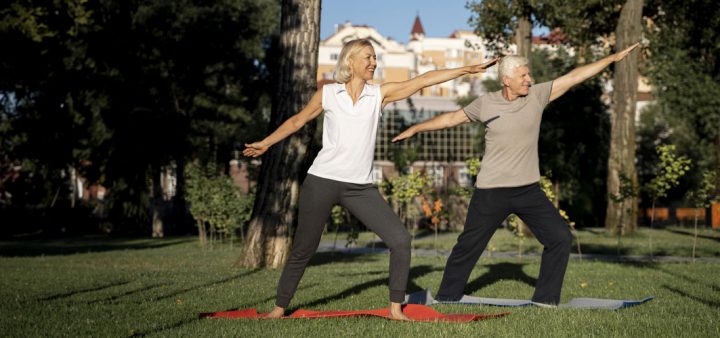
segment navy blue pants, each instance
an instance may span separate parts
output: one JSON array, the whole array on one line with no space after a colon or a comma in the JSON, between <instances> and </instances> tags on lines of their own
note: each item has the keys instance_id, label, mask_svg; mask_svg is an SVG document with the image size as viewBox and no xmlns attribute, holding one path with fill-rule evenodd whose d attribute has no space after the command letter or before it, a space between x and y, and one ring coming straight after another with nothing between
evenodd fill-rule
<instances>
[{"instance_id":1,"label":"navy blue pants","mask_svg":"<svg viewBox=\"0 0 720 338\"><path fill-rule=\"evenodd\" d=\"M464 228L448 259L439 291L436 298L445 301L458 301L462 296L471 272L495 231L510 214L514 213L528 225L532 232L544 247L539 275L532 300L540 303L559 304L562 285L569 257L572 241L572 235L567 224L537 183L525 186L508 188L475 189L471 199Z\"/></svg>"}]
</instances>

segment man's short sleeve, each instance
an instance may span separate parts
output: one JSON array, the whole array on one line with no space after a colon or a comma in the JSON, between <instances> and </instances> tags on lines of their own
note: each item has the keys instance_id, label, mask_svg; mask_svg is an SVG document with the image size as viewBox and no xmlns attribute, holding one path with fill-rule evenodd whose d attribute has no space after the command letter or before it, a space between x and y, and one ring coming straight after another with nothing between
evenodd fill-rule
<instances>
[{"instance_id":1,"label":"man's short sleeve","mask_svg":"<svg viewBox=\"0 0 720 338\"><path fill-rule=\"evenodd\" d=\"M481 120L482 102L483 95L474 100L469 104L463 108L463 109L465 113L472 122Z\"/></svg>"},{"instance_id":2,"label":"man's short sleeve","mask_svg":"<svg viewBox=\"0 0 720 338\"><path fill-rule=\"evenodd\" d=\"M533 95L544 108L549 102L550 95L552 90L552 81L549 81L531 86L531 95Z\"/></svg>"}]
</instances>

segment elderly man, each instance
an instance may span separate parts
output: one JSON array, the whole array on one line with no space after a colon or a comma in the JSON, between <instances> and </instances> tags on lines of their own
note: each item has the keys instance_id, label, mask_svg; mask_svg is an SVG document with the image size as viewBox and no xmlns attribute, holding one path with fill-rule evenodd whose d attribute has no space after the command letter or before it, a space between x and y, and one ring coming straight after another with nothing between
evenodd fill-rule
<instances>
[{"instance_id":1,"label":"elderly man","mask_svg":"<svg viewBox=\"0 0 720 338\"><path fill-rule=\"evenodd\" d=\"M465 224L448 260L436 299L443 301L456 301L461 298L471 272L495 231L504 219L513 212L524 221L544 247L539 275L532 301L538 305L554 306L559 303L563 280L569 257L572 237L567 224L547 198L539 185L538 140L542 114L545 106L565 93L572 87L593 76L614 62L620 61L639 45L635 45L590 64L579 67L554 80L534 85L526 57L506 56L498 63L498 74L503 89L480 97L459 111L446 113L412 126L394 138L393 142L408 138L420 132L449 128L465 123L478 121L485 126L485 152L474 192L471 199Z\"/></svg>"}]
</instances>

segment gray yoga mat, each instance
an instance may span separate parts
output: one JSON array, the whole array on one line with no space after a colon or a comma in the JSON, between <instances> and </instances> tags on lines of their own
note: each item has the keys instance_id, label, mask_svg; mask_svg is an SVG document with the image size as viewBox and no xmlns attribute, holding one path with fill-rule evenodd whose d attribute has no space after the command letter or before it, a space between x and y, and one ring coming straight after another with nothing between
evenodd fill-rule
<instances>
[{"instance_id":1,"label":"gray yoga mat","mask_svg":"<svg viewBox=\"0 0 720 338\"><path fill-rule=\"evenodd\" d=\"M526 306L533 305L541 307L548 307L543 304L536 304L529 300L478 297L465 295L458 301L439 301L434 299L429 288L427 290L415 292L406 296L405 304L421 304L425 305L446 304L486 305L499 306ZM634 306L644 303L653 299L655 297L647 297L641 300L619 300L591 298L574 298L567 303L558 305L557 308L599 309L614 310Z\"/></svg>"}]
</instances>

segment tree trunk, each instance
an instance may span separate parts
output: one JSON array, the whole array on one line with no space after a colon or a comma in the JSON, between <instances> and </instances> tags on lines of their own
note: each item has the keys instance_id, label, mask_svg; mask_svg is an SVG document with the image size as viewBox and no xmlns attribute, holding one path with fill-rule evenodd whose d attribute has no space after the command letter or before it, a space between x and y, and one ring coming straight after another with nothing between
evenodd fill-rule
<instances>
[{"instance_id":1,"label":"tree trunk","mask_svg":"<svg viewBox=\"0 0 720 338\"><path fill-rule=\"evenodd\" d=\"M78 181L76 169L72 166L70 166L69 169L69 182L70 180L69 188L69 192L70 208L75 208L77 196L78 196L77 181Z\"/></svg>"},{"instance_id":2,"label":"tree trunk","mask_svg":"<svg viewBox=\"0 0 720 338\"><path fill-rule=\"evenodd\" d=\"M240 262L242 266L253 268L260 267L279 267L285 262L292 238L292 229L296 221L300 181L303 176L316 124L312 121L299 131L270 148L267 153L263 156L253 213ZM281 11L280 64L280 68L269 129L271 132L291 116L299 112L310 99L317 86L316 80L320 17L320 0L283 0Z\"/></svg>"},{"instance_id":3,"label":"tree trunk","mask_svg":"<svg viewBox=\"0 0 720 338\"><path fill-rule=\"evenodd\" d=\"M532 25L528 15L519 18L517 24L515 32L515 41L517 49L516 54L527 58L530 58L532 39Z\"/></svg>"},{"instance_id":4,"label":"tree trunk","mask_svg":"<svg viewBox=\"0 0 720 338\"><path fill-rule=\"evenodd\" d=\"M623 60L615 64L613 100L613 110L611 118L611 140L608 164L608 178L607 187L609 195L619 195L620 181L619 177L622 172L633 181L633 186L637 186L637 175L635 163L636 144L635 139L635 119L636 97L638 79L637 60L638 52L634 51ZM640 41L642 29L641 25L643 0L627 0L623 6L616 30L616 50L621 50L635 43ZM630 197L626 203L608 203L605 227L615 231L621 219L625 221L622 232L633 232L637 226L637 197ZM619 206L625 204L629 212ZM621 216L622 212L627 212L626 218Z\"/></svg>"},{"instance_id":5,"label":"tree trunk","mask_svg":"<svg viewBox=\"0 0 720 338\"><path fill-rule=\"evenodd\" d=\"M164 229L163 214L165 204L164 200L162 182L162 178L163 166L152 165L152 172L152 238L160 238L164 237Z\"/></svg>"}]
</instances>

